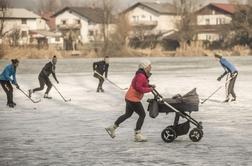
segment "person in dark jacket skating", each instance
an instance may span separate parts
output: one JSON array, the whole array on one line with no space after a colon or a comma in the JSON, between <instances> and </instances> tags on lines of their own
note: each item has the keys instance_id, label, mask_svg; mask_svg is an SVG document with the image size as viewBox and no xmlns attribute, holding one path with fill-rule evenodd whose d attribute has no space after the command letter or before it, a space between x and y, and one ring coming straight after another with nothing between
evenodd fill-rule
<instances>
[{"instance_id":1,"label":"person in dark jacket skating","mask_svg":"<svg viewBox=\"0 0 252 166\"><path fill-rule=\"evenodd\" d=\"M7 106L8 106L12 108L17 104L13 101L13 88L11 84L15 85L18 90L19 88L19 86L16 79L16 70L19 64L19 60L17 59L12 59L10 64L5 67L3 71L0 75L0 83L7 96Z\"/></svg>"},{"instance_id":2,"label":"person in dark jacket skating","mask_svg":"<svg viewBox=\"0 0 252 166\"><path fill-rule=\"evenodd\" d=\"M53 56L52 61L48 62L43 68L40 73L38 77L39 82L40 86L40 87L34 89L30 89L29 92L29 97L31 97L32 93L37 92L35 91L40 91L44 89L44 85L47 85L47 87L46 91L44 95L44 99L45 98L51 99L53 97L49 97L48 95L52 87L52 84L49 78L50 74L52 74L56 82L59 83L59 81L57 79L55 71L56 68L57 58L56 56Z\"/></svg>"},{"instance_id":3,"label":"person in dark jacket skating","mask_svg":"<svg viewBox=\"0 0 252 166\"><path fill-rule=\"evenodd\" d=\"M144 60L144 61L140 63L139 68L134 77L131 83L131 85L125 96L126 107L125 114L121 115L114 123L114 124L109 127L105 128L109 134L113 139L115 136L115 131L118 126L127 119L131 117L134 112L136 112L139 116L139 117L136 124L135 133L135 141L138 142L143 142L147 141L147 140L141 132L142 125L143 125L146 114L143 106L141 102L142 99L144 95L144 93L148 93L152 91L155 86L154 85L150 85L148 79L150 76L151 66L151 62L148 60Z\"/></svg>"},{"instance_id":4,"label":"person in dark jacket skating","mask_svg":"<svg viewBox=\"0 0 252 166\"><path fill-rule=\"evenodd\" d=\"M227 75L226 82L226 86L225 84L226 90L226 100L225 98L224 102L229 102L230 100L232 101L236 101L236 95L234 91L234 88L236 80L238 75L238 71L234 65L224 58L218 53L215 53L215 59L216 57L219 61L222 67L224 68L225 72L217 78L218 81L222 81L220 80L226 75Z\"/></svg>"},{"instance_id":5,"label":"person in dark jacket skating","mask_svg":"<svg viewBox=\"0 0 252 166\"><path fill-rule=\"evenodd\" d=\"M108 74L109 62L109 58L108 56L104 56L106 57L102 60L97 62L94 62L93 65L94 77L98 79L99 81L98 86L96 92L104 92L104 90L102 86L104 82L104 78L102 77L105 73L105 78L107 78Z\"/></svg>"}]
</instances>

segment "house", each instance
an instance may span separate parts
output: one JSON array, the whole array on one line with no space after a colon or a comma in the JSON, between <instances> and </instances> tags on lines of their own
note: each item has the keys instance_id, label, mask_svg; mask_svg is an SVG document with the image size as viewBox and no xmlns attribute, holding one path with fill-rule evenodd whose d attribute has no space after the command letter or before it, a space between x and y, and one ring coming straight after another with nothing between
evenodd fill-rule
<instances>
[{"instance_id":1,"label":"house","mask_svg":"<svg viewBox=\"0 0 252 166\"><path fill-rule=\"evenodd\" d=\"M64 48L68 50L73 50L77 43L83 44L98 41L103 41L103 37L102 33L104 24L104 12L101 8L83 7L66 7L61 10L55 13L52 17L55 17L55 21L56 25L58 31L62 32L62 33L64 37ZM112 22L112 17L111 20L108 20L108 33L112 33L115 26Z\"/></svg>"},{"instance_id":2,"label":"house","mask_svg":"<svg viewBox=\"0 0 252 166\"><path fill-rule=\"evenodd\" d=\"M135 36L143 35L158 34L169 34L173 33L177 29L175 25L179 18L180 18L177 14L176 9L172 4L168 3L161 3L158 1L154 2L139 2L128 8L124 11L122 13L126 15L133 29L132 35Z\"/></svg>"},{"instance_id":3,"label":"house","mask_svg":"<svg viewBox=\"0 0 252 166\"><path fill-rule=\"evenodd\" d=\"M201 9L195 12L196 18L196 23L197 39L199 40L208 41L213 42L211 41L216 41L222 39L222 34L229 26L232 20L232 16L235 12L238 6L234 4L216 3L211 3L201 8Z\"/></svg>"},{"instance_id":4,"label":"house","mask_svg":"<svg viewBox=\"0 0 252 166\"><path fill-rule=\"evenodd\" d=\"M0 16L0 18L3 22L3 34L7 34L7 36L19 35L18 36L18 41L13 41L14 36L9 42L18 42L20 45L25 44L29 44L29 31L31 30L35 30L42 29L47 30L49 29L47 24L46 23L45 19L44 19L38 15L28 10L21 8L8 8L5 14Z\"/></svg>"}]
</instances>

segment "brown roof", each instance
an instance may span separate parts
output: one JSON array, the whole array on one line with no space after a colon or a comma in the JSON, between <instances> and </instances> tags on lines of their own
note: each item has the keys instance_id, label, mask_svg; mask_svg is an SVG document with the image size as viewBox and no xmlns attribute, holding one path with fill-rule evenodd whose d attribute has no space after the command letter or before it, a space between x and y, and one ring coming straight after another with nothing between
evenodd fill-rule
<instances>
[{"instance_id":1,"label":"brown roof","mask_svg":"<svg viewBox=\"0 0 252 166\"><path fill-rule=\"evenodd\" d=\"M223 3L211 3L203 7L197 11L195 12L197 13L201 11L205 8L212 6L213 7L221 10L225 12L230 14L234 14L238 7L247 7L248 5L233 4Z\"/></svg>"},{"instance_id":2,"label":"brown roof","mask_svg":"<svg viewBox=\"0 0 252 166\"><path fill-rule=\"evenodd\" d=\"M73 11L74 12L86 18L90 21L94 22L95 23L103 23L104 21L103 16L104 18L104 13L102 9L100 8L83 7L66 7L52 15L52 17L55 17L60 14L67 10Z\"/></svg>"},{"instance_id":3,"label":"brown roof","mask_svg":"<svg viewBox=\"0 0 252 166\"><path fill-rule=\"evenodd\" d=\"M175 6L169 3L164 3L148 2L139 2L137 3L123 11L122 13L125 13L139 6L143 6L150 9L151 10L161 14L176 14L176 10Z\"/></svg>"},{"instance_id":4,"label":"brown roof","mask_svg":"<svg viewBox=\"0 0 252 166\"><path fill-rule=\"evenodd\" d=\"M42 13L41 16L43 18L47 21L46 22L51 30L55 30L56 28L55 17L50 17L54 14L51 12L45 12L47 13Z\"/></svg>"}]
</instances>

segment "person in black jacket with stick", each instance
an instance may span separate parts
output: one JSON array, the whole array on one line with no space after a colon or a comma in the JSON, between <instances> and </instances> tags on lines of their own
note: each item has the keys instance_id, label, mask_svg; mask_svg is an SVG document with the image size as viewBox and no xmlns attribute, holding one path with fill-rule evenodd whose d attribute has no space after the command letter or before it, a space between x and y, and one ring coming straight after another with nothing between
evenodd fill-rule
<instances>
[{"instance_id":1,"label":"person in black jacket with stick","mask_svg":"<svg viewBox=\"0 0 252 166\"><path fill-rule=\"evenodd\" d=\"M93 65L94 77L98 79L99 81L98 86L96 92L104 92L104 88L103 90L102 86L104 82L104 78L102 77L105 72L105 77L106 79L108 75L109 61L109 56L105 56L103 60L96 62L93 63ZM96 54L97 53L97 49L95 49Z\"/></svg>"},{"instance_id":2,"label":"person in black jacket with stick","mask_svg":"<svg viewBox=\"0 0 252 166\"><path fill-rule=\"evenodd\" d=\"M31 97L31 94L37 91L40 91L44 89L44 85L46 84L47 85L47 89L44 95L44 99L45 98L51 99L53 97L49 97L48 94L50 91L52 87L52 84L49 78L50 74L52 74L56 82L59 83L59 81L57 79L55 71L56 68L57 58L56 56L53 56L52 61L49 62L44 66L39 75L38 78L40 85L40 87L34 89L30 89L29 92L29 97Z\"/></svg>"}]
</instances>

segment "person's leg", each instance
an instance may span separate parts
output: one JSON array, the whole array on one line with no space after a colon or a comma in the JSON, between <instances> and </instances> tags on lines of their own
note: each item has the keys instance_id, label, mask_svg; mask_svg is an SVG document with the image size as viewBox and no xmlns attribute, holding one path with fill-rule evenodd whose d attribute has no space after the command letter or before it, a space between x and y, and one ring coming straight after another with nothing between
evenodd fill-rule
<instances>
[{"instance_id":1,"label":"person's leg","mask_svg":"<svg viewBox=\"0 0 252 166\"><path fill-rule=\"evenodd\" d=\"M8 81L6 85L9 90L8 93L9 98L8 96L9 99L9 103L11 104L14 104L13 99L13 88L10 82Z\"/></svg>"},{"instance_id":2,"label":"person's leg","mask_svg":"<svg viewBox=\"0 0 252 166\"><path fill-rule=\"evenodd\" d=\"M235 82L236 82L237 75L235 75L231 81L229 87L230 94L231 94L233 98L232 101L235 101L236 99L236 95L234 91Z\"/></svg>"},{"instance_id":3,"label":"person's leg","mask_svg":"<svg viewBox=\"0 0 252 166\"><path fill-rule=\"evenodd\" d=\"M225 86L226 98L224 102L228 102L230 97L230 93L229 89L230 81L232 81L228 79L230 79L230 74L228 74L226 78Z\"/></svg>"},{"instance_id":4,"label":"person's leg","mask_svg":"<svg viewBox=\"0 0 252 166\"><path fill-rule=\"evenodd\" d=\"M118 126L127 119L132 116L133 112L134 112L134 108L132 106L132 102L126 101L126 107L125 114L121 115L115 122L114 124L117 126Z\"/></svg>"},{"instance_id":5,"label":"person's leg","mask_svg":"<svg viewBox=\"0 0 252 166\"><path fill-rule=\"evenodd\" d=\"M10 99L8 86L7 85L7 81L5 81L1 80L0 82L2 87L6 94L7 98L7 106L10 102Z\"/></svg>"},{"instance_id":6,"label":"person's leg","mask_svg":"<svg viewBox=\"0 0 252 166\"><path fill-rule=\"evenodd\" d=\"M99 83L98 87L100 91L101 89L101 92L104 92L104 88L103 90L102 86L104 82L104 78L103 77L99 77Z\"/></svg>"},{"instance_id":7,"label":"person's leg","mask_svg":"<svg viewBox=\"0 0 252 166\"><path fill-rule=\"evenodd\" d=\"M45 81L44 77L40 76L38 78L40 86L40 87L33 89L32 92L33 93L37 91L40 91L44 89Z\"/></svg>"},{"instance_id":8,"label":"person's leg","mask_svg":"<svg viewBox=\"0 0 252 166\"><path fill-rule=\"evenodd\" d=\"M142 126L143 125L146 114L144 110L143 106L141 102L137 102L139 103L135 103L134 106L134 110L139 116L139 117L136 124L136 129L135 129L136 131L141 130Z\"/></svg>"},{"instance_id":9,"label":"person's leg","mask_svg":"<svg viewBox=\"0 0 252 166\"><path fill-rule=\"evenodd\" d=\"M52 84L49 78L47 78L49 77L45 78L45 84L47 85L47 89L45 93L45 97L48 97L48 95L52 87Z\"/></svg>"}]
</instances>

